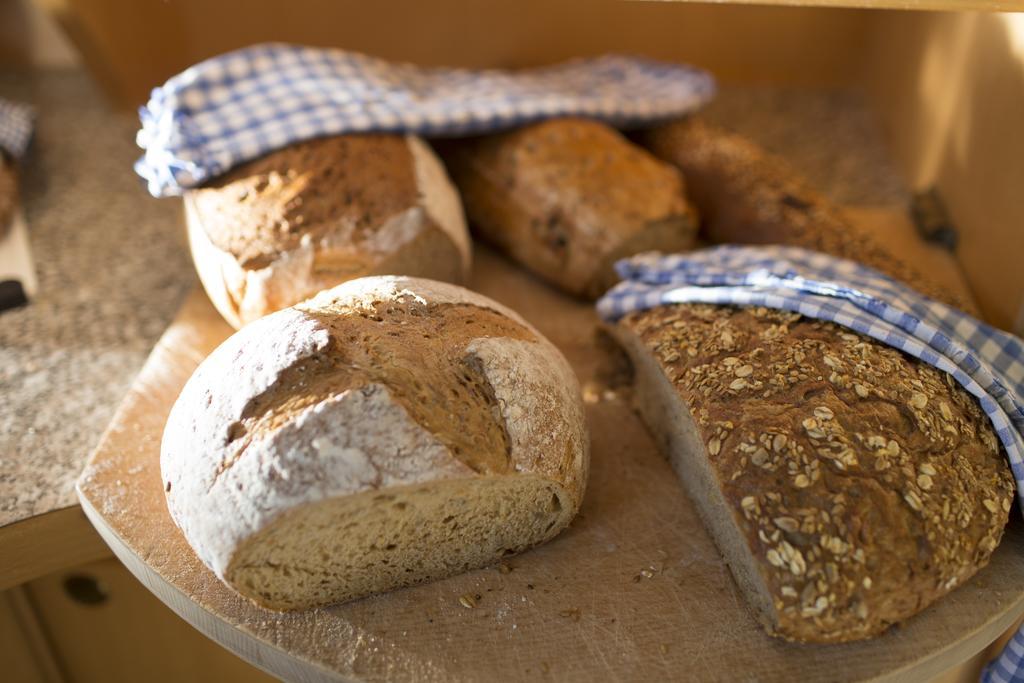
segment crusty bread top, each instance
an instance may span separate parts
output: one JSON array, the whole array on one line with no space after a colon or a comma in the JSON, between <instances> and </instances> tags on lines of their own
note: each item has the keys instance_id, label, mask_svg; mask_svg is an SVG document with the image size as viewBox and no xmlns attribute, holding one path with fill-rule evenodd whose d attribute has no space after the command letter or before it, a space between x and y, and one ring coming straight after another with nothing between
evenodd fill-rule
<instances>
[{"instance_id":1,"label":"crusty bread top","mask_svg":"<svg viewBox=\"0 0 1024 683\"><path fill-rule=\"evenodd\" d=\"M0 236L2 236L12 219L13 213L18 201L18 187L16 171L13 163L9 161L0 152Z\"/></svg>"},{"instance_id":2,"label":"crusty bread top","mask_svg":"<svg viewBox=\"0 0 1024 683\"><path fill-rule=\"evenodd\" d=\"M578 507L585 482L587 445L579 387L565 359L530 326L502 306L458 287L415 278L377 277L350 281L296 307L259 319L231 337L200 365L172 409L164 435L161 463L171 513L203 561L220 574L240 542L281 513L297 505L364 490L446 478L533 473L562 483Z\"/></svg>"},{"instance_id":3,"label":"crusty bread top","mask_svg":"<svg viewBox=\"0 0 1024 683\"><path fill-rule=\"evenodd\" d=\"M690 409L723 492L760 565L776 607L781 635L799 640L842 641L881 633L888 625L912 615L983 567L1000 539L1013 500L1014 482L991 425L973 398L949 376L894 349L833 324L782 311L702 305L672 305L627 315L619 322L642 340Z\"/></svg>"},{"instance_id":4,"label":"crusty bread top","mask_svg":"<svg viewBox=\"0 0 1024 683\"><path fill-rule=\"evenodd\" d=\"M783 160L767 152L743 136L725 131L697 117L688 117L657 127L641 135L641 141L657 156L678 166L686 179L689 194L702 216L701 233L712 243L780 244L799 246L863 263L911 286L926 295L977 315L975 306L896 256L874 237L859 229L846 218L840 209L823 196Z\"/></svg>"},{"instance_id":5,"label":"crusty bread top","mask_svg":"<svg viewBox=\"0 0 1024 683\"><path fill-rule=\"evenodd\" d=\"M682 177L670 167L654 159L644 150L628 142L614 129L593 120L566 118L548 120L498 135L481 137L475 144L473 155L477 167L513 186L530 188L538 205L556 204L564 214L563 220L574 223L580 234L630 232L650 221L687 213ZM550 239L558 240L557 226L553 226Z\"/></svg>"},{"instance_id":6,"label":"crusty bread top","mask_svg":"<svg viewBox=\"0 0 1024 683\"><path fill-rule=\"evenodd\" d=\"M250 404L250 413L242 415L242 424L253 423L254 436L276 428L297 412L338 393L371 384L387 386L390 396L405 408L412 418L446 445L454 456L474 471L483 474L507 474L512 468L509 440L494 391L477 362L464 362L468 345L476 339L487 337L536 341L535 335L522 325L490 309L463 304L429 304L410 297L375 302L366 309L354 311L345 300L323 301L316 307L299 307L328 331L332 341L323 353L294 365L279 375L273 391Z\"/></svg>"},{"instance_id":7,"label":"crusty bread top","mask_svg":"<svg viewBox=\"0 0 1024 683\"><path fill-rule=\"evenodd\" d=\"M252 269L265 267L282 253L335 234L354 245L372 240L374 230L389 219L416 205L420 197L413 157L407 140L402 135L366 134L328 137L297 143L240 166L193 193L196 210L212 243L235 257L243 268Z\"/></svg>"},{"instance_id":8,"label":"crusty bread top","mask_svg":"<svg viewBox=\"0 0 1024 683\"><path fill-rule=\"evenodd\" d=\"M582 293L620 246L657 224L670 223L679 231L671 246L681 248L689 243L695 233L695 224L679 172L628 141L611 127L589 119L564 118L543 121L504 133L444 144L440 148L460 189L470 220L484 237L538 273L576 293Z\"/></svg>"},{"instance_id":9,"label":"crusty bread top","mask_svg":"<svg viewBox=\"0 0 1024 683\"><path fill-rule=\"evenodd\" d=\"M323 293L296 307L313 315L333 314L335 322L347 318L362 326L366 320L385 325L379 318L400 321L394 344L387 343L381 330L361 341L382 351L390 378L381 378L419 423L440 436L456 457L477 473L534 472L562 482L578 505L581 501L587 473L588 443L578 380L562 354L518 313L484 296L455 285L426 279L384 276L358 279ZM415 394L437 392L437 402L450 407L454 398L461 402L470 394L470 403L463 403L466 413L488 406L500 427L488 427L495 445L504 445L506 455L501 458L464 449L481 437L473 432L482 425L476 415L460 426L466 434L456 435L452 416L442 416L437 405L411 406L416 400L429 404L432 399ZM400 367L398 355L405 355L412 389L411 395L394 387L403 380L390 370ZM448 356L448 372L440 365L428 370L427 355ZM440 321L417 324L402 317L440 317ZM424 386L435 378L441 387ZM458 324L470 329L458 331ZM463 374L456 372L461 362ZM399 350L403 344L412 350Z\"/></svg>"}]
</instances>

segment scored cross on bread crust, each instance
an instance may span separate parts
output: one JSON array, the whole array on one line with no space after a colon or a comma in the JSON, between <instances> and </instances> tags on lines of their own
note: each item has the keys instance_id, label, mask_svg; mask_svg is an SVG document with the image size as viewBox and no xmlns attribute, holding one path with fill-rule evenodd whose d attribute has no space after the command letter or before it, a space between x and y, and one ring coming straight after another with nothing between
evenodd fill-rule
<instances>
[{"instance_id":1,"label":"scored cross on bread crust","mask_svg":"<svg viewBox=\"0 0 1024 683\"><path fill-rule=\"evenodd\" d=\"M522 318L491 300L451 285L413 278L379 277L353 281L248 325L212 353L189 380L168 418L161 451L161 466L170 513L202 561L238 592L273 609L299 609L346 600L482 566L551 538L566 526L580 507L588 469L588 443L578 382L563 356Z\"/></svg>"}]
</instances>

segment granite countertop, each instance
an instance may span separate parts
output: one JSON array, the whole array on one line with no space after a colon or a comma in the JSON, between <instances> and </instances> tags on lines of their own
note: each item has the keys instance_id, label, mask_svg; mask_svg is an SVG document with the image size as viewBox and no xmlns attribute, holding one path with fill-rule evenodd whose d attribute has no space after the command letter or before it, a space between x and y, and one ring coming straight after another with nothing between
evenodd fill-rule
<instances>
[{"instance_id":1,"label":"granite countertop","mask_svg":"<svg viewBox=\"0 0 1024 683\"><path fill-rule=\"evenodd\" d=\"M23 200L40 286L38 297L26 308L0 313L0 526L75 504L74 482L138 370L195 280L185 246L179 201L151 199L130 167L140 151L133 145L137 122L133 114L111 111L87 76L78 72L0 73L0 96L34 103L39 113L36 137L23 171ZM709 117L746 134L787 158L837 201L852 204L892 204L906 201L906 191L888 158L876 124L862 96L851 92L746 88L724 90L708 112Z\"/></svg>"},{"instance_id":2,"label":"granite countertop","mask_svg":"<svg viewBox=\"0 0 1024 683\"><path fill-rule=\"evenodd\" d=\"M140 367L194 281L182 233L179 202L152 200L131 168L140 150L133 144L137 119L128 112L113 113L89 79L76 71L28 74L0 73L0 97L33 103L38 111L36 135L22 170L22 196L39 283L39 295L29 306L0 313L0 526L77 503L73 485L84 463Z\"/></svg>"}]
</instances>

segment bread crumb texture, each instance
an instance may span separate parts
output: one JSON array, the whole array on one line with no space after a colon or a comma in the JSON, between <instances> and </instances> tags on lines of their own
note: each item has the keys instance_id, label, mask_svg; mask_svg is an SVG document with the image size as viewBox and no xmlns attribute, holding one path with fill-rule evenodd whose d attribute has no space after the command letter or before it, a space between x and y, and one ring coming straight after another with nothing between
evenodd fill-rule
<instances>
[{"instance_id":1,"label":"bread crumb texture","mask_svg":"<svg viewBox=\"0 0 1024 683\"><path fill-rule=\"evenodd\" d=\"M161 462L172 515L203 561L237 590L268 607L294 609L343 600L483 565L550 538L567 525L579 506L587 470L587 443L579 388L564 358L527 323L494 302L454 286L410 278L380 277L352 281L301 305L255 321L224 343L200 366L172 410L164 438Z\"/></svg>"},{"instance_id":2,"label":"bread crumb texture","mask_svg":"<svg viewBox=\"0 0 1024 683\"><path fill-rule=\"evenodd\" d=\"M1001 537L1014 496L1014 483L999 442L976 401L949 376L890 347L836 325L776 310L686 304L661 307L628 315L620 322L640 338L690 409L718 483L766 583L774 610L773 629L787 639L823 642L852 640L873 635L916 613L985 566Z\"/></svg>"}]
</instances>

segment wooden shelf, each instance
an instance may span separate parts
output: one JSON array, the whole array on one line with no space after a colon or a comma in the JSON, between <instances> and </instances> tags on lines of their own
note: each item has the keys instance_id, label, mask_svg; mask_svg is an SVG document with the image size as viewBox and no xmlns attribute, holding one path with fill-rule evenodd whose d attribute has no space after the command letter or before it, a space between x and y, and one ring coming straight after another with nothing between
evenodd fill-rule
<instances>
[{"instance_id":1,"label":"wooden shelf","mask_svg":"<svg viewBox=\"0 0 1024 683\"><path fill-rule=\"evenodd\" d=\"M0 557L5 558L0 565L0 591L59 570L110 556L110 551L94 530L77 504L32 517L0 527Z\"/></svg>"},{"instance_id":2,"label":"wooden shelf","mask_svg":"<svg viewBox=\"0 0 1024 683\"><path fill-rule=\"evenodd\" d=\"M1012 523L989 565L961 587L898 628L872 640L836 646L797 645L770 638L757 625L691 503L630 406L624 390L605 394L599 378L607 358L595 342L596 320L592 305L565 297L487 249L477 247L471 287L519 311L565 353L583 384L596 386L586 407L592 445L592 469L583 509L570 528L553 541L510 560L511 573L488 568L327 609L285 614L260 609L228 589L198 560L168 515L159 472L160 433L173 400L199 361L232 332L199 290L193 294L155 349L79 481L79 496L87 515L124 565L180 617L248 662L288 681L395 681L590 679L666 680L684 671L696 679L747 679L755 669L761 681L925 681L967 660L1003 634L1024 611L1024 523ZM921 242L901 210L873 209L851 213L851 219L887 235L894 251L941 274L949 288L963 291L963 281L949 253ZM481 595L477 608L467 609L458 600L463 594Z\"/></svg>"}]
</instances>

